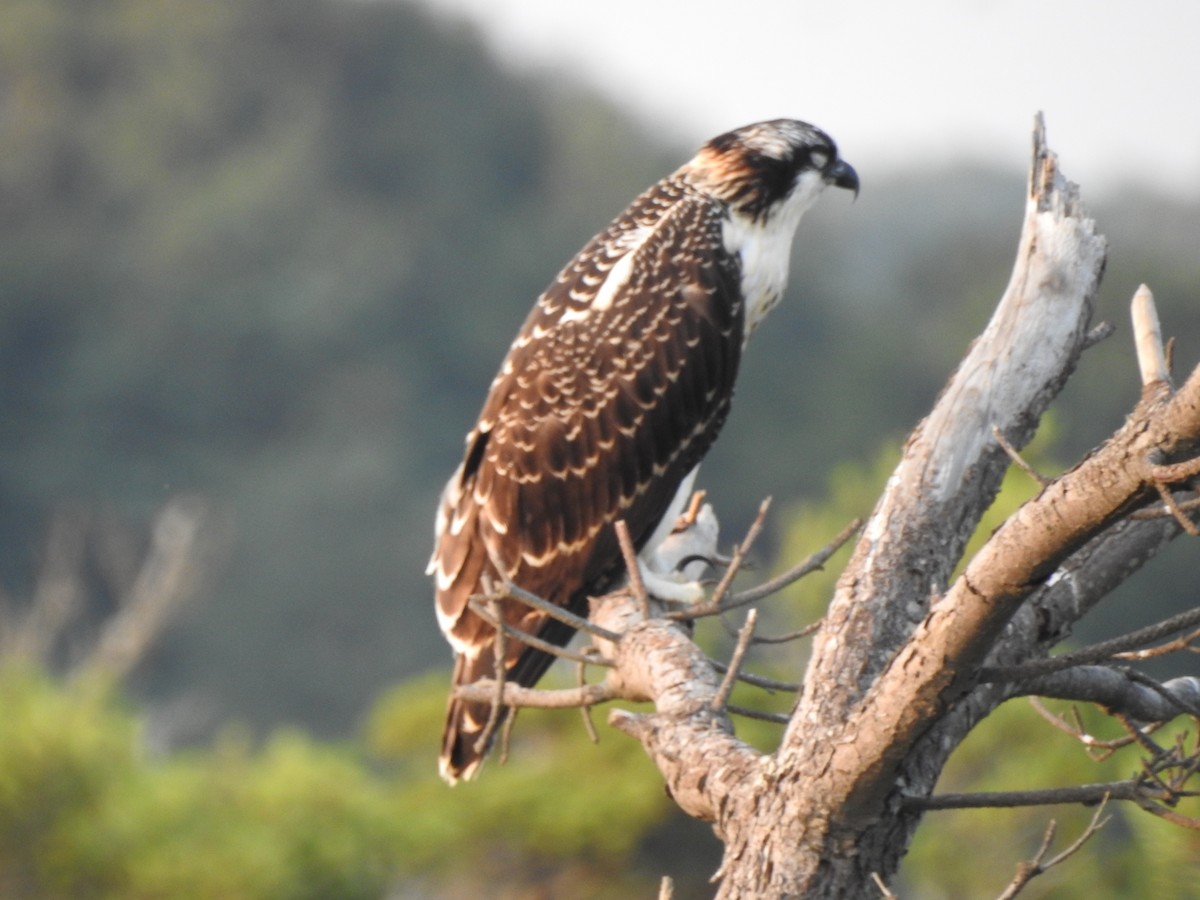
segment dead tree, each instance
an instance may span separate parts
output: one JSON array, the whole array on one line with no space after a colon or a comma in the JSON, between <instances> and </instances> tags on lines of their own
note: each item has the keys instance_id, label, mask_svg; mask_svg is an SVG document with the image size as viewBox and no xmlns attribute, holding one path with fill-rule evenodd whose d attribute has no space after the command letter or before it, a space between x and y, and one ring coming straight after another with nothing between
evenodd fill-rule
<instances>
[{"instance_id":1,"label":"dead tree","mask_svg":"<svg viewBox=\"0 0 1200 900\"><path fill-rule=\"evenodd\" d=\"M1177 388L1173 387L1149 290L1134 299L1136 348L1144 392L1121 430L1014 513L955 576L968 539L999 490L1000 481L1085 350L1107 330L1092 323L1093 303L1105 262L1106 243L1082 209L1077 188L1061 175L1038 118L1024 225L1012 278L990 322L906 444L902 458L865 526L817 633L804 681L776 752L764 755L735 737L726 698L755 625L748 615L734 658L722 674L691 641L686 619L758 600L765 591L731 595L723 583L708 609L665 613L634 588L597 601L588 626L609 673L603 682L564 692L527 691L513 685L479 684L466 688L516 706L586 705L612 698L653 700L654 713L612 712L609 723L638 739L661 771L673 799L690 815L712 822L726 849L718 876L720 897L857 897L884 894L924 814L933 807L999 802L990 797L937 798L932 790L951 752L997 705L1017 695L1040 695L1096 702L1122 718L1148 749L1144 775L1116 784L1084 786L1056 801L1128 800L1194 828L1200 824L1173 809L1180 798L1195 795L1200 748L1159 748L1136 723L1200 715L1200 678L1181 678L1160 684L1113 663L1119 655L1174 637L1181 648L1200 636L1200 609L1086 651L1051 657L1051 651L1096 603L1180 533L1195 534L1200 442L1200 366ZM1007 897L1047 866L1043 853L1014 879ZM1040 802L1048 798L1025 794L1012 802Z\"/></svg>"}]
</instances>

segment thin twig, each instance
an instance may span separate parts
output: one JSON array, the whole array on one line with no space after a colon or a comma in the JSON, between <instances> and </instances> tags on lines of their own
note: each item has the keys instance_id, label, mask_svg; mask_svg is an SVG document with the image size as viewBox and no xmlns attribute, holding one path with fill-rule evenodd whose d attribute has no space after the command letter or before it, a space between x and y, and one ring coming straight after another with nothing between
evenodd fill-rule
<instances>
[{"instance_id":1,"label":"thin twig","mask_svg":"<svg viewBox=\"0 0 1200 900\"><path fill-rule=\"evenodd\" d=\"M553 618L566 624L577 630L613 643L620 639L620 635L596 625L584 617L577 615L526 590L511 582L505 582L502 587L504 594L538 610Z\"/></svg>"},{"instance_id":2,"label":"thin twig","mask_svg":"<svg viewBox=\"0 0 1200 900\"><path fill-rule=\"evenodd\" d=\"M615 530L626 567L630 587L634 597L638 602L642 616L647 619L651 617L649 598L642 578L637 555L625 520L620 520L615 523Z\"/></svg>"},{"instance_id":3,"label":"thin twig","mask_svg":"<svg viewBox=\"0 0 1200 900\"><path fill-rule=\"evenodd\" d=\"M502 765L507 763L509 752L511 737L519 709L511 706L509 714L505 719L501 728L500 743L498 754L498 762Z\"/></svg>"},{"instance_id":4,"label":"thin twig","mask_svg":"<svg viewBox=\"0 0 1200 900\"><path fill-rule=\"evenodd\" d=\"M507 674L506 658L507 660L506 635L503 628L498 628L495 635L494 654L494 687L488 719L474 746L474 750L478 755L486 752L501 716L501 711L504 707L504 691ZM496 622L502 622L498 600L493 598L488 601L488 609Z\"/></svg>"},{"instance_id":5,"label":"thin twig","mask_svg":"<svg viewBox=\"0 0 1200 900\"><path fill-rule=\"evenodd\" d=\"M715 712L719 712L725 708L733 688L757 621L757 609L751 609L747 614L745 624L739 632L738 639L722 682L711 700L710 709Z\"/></svg>"},{"instance_id":6,"label":"thin twig","mask_svg":"<svg viewBox=\"0 0 1200 900\"><path fill-rule=\"evenodd\" d=\"M751 603L772 595L812 572L821 570L830 557L840 549L861 529L864 521L860 518L855 518L826 545L781 575L758 586L734 595L726 605L726 610Z\"/></svg>"},{"instance_id":7,"label":"thin twig","mask_svg":"<svg viewBox=\"0 0 1200 900\"><path fill-rule=\"evenodd\" d=\"M1161 480L1155 480L1155 487L1165 507L1176 520L1185 533L1194 537L1200 536L1200 529L1181 508L1168 484Z\"/></svg>"},{"instance_id":8,"label":"thin twig","mask_svg":"<svg viewBox=\"0 0 1200 900\"><path fill-rule=\"evenodd\" d=\"M529 647L541 650L554 656L578 662L583 661L596 665L611 667L613 662L602 657L586 657L544 640L515 627L493 616L487 607L474 598L468 600L471 609L486 622L506 634L517 639Z\"/></svg>"},{"instance_id":9,"label":"thin twig","mask_svg":"<svg viewBox=\"0 0 1200 900\"><path fill-rule=\"evenodd\" d=\"M1200 606L1146 627L1098 644L1056 657L1024 663L1016 666L984 667L979 671L978 680L985 683L1008 681L1018 682L1029 678L1053 673L1077 666L1095 664L1111 659L1118 653L1128 651L1200 624Z\"/></svg>"},{"instance_id":10,"label":"thin twig","mask_svg":"<svg viewBox=\"0 0 1200 900\"><path fill-rule=\"evenodd\" d=\"M599 744L599 736L590 715L591 708L592 704L586 703L580 706L580 711L585 730L593 744ZM577 664L577 688L582 688L586 686L586 663L581 662Z\"/></svg>"},{"instance_id":11,"label":"thin twig","mask_svg":"<svg viewBox=\"0 0 1200 900\"><path fill-rule=\"evenodd\" d=\"M820 570L832 555L853 537L862 526L862 520L856 518L828 544L782 574L758 586L733 595L723 604L714 607L711 603L702 608L697 606L687 610L669 613L667 618L682 619L690 619L719 614L763 599L779 591L814 571Z\"/></svg>"},{"instance_id":12,"label":"thin twig","mask_svg":"<svg viewBox=\"0 0 1200 900\"><path fill-rule=\"evenodd\" d=\"M787 714L762 711L731 704L726 704L725 709L728 713L752 719L769 722L774 724L787 725L790 721L790 716Z\"/></svg>"},{"instance_id":13,"label":"thin twig","mask_svg":"<svg viewBox=\"0 0 1200 900\"><path fill-rule=\"evenodd\" d=\"M1091 805L1103 802L1107 795L1113 800L1137 802L1163 795L1161 790L1147 785L1139 778L1125 781L1111 782L1041 790L1000 792L949 793L925 797L907 796L903 798L903 805L914 810L929 811L953 809L998 808L1050 805ZM1174 796L1200 796L1200 792L1192 791L1173 792Z\"/></svg>"},{"instance_id":14,"label":"thin twig","mask_svg":"<svg viewBox=\"0 0 1200 900\"><path fill-rule=\"evenodd\" d=\"M1200 647L1195 646L1196 642L1200 640L1200 628L1176 639L1154 647L1141 650L1117 653L1113 655L1113 659L1131 660L1138 661L1153 658L1175 652L1183 651L1200 652Z\"/></svg>"},{"instance_id":15,"label":"thin twig","mask_svg":"<svg viewBox=\"0 0 1200 900\"><path fill-rule=\"evenodd\" d=\"M998 426L992 426L992 433L998 444L1015 464L1040 486L1044 488L1053 481L1040 473L1030 464L1024 458L1019 452L1008 440Z\"/></svg>"},{"instance_id":16,"label":"thin twig","mask_svg":"<svg viewBox=\"0 0 1200 900\"><path fill-rule=\"evenodd\" d=\"M1111 817L1101 818L1105 810L1109 798L1105 797L1098 806L1088 825L1077 839L1069 846L1049 860L1043 861L1051 846L1056 828L1056 823L1052 819L1048 825L1041 844L1033 859L1020 865L1014 879L998 900L1011 900L1033 879L1065 861L1079 851L1094 834L1108 822Z\"/></svg>"},{"instance_id":17,"label":"thin twig","mask_svg":"<svg viewBox=\"0 0 1200 900\"><path fill-rule=\"evenodd\" d=\"M753 640L754 644L780 644L790 642L810 635L818 631L824 623L824 619L822 618L802 628L782 635L774 636L755 636Z\"/></svg>"},{"instance_id":18,"label":"thin twig","mask_svg":"<svg viewBox=\"0 0 1200 900\"><path fill-rule=\"evenodd\" d=\"M767 497L761 503L758 512L742 542L738 545L708 603L698 608L711 610L710 614L715 614L722 609L722 602L728 591L746 556L762 530L772 498Z\"/></svg>"},{"instance_id":19,"label":"thin twig","mask_svg":"<svg viewBox=\"0 0 1200 900\"><path fill-rule=\"evenodd\" d=\"M1146 800L1138 804L1140 808L1178 826L1193 830L1200 831L1200 818L1190 817Z\"/></svg>"},{"instance_id":20,"label":"thin twig","mask_svg":"<svg viewBox=\"0 0 1200 900\"><path fill-rule=\"evenodd\" d=\"M1134 737L1127 735L1114 739L1102 739L1088 733L1083 726L1082 719L1076 706L1071 708L1075 721L1075 725L1071 725L1045 707L1039 698L1031 696L1027 699L1042 718L1054 727L1080 742L1088 754L1094 761L1101 762L1109 758L1112 754L1134 742Z\"/></svg>"},{"instance_id":21,"label":"thin twig","mask_svg":"<svg viewBox=\"0 0 1200 900\"><path fill-rule=\"evenodd\" d=\"M695 490L690 498L688 506L675 524L672 532L682 531L692 527L695 523L702 507L706 494L706 490ZM682 524L683 528L678 527Z\"/></svg>"},{"instance_id":22,"label":"thin twig","mask_svg":"<svg viewBox=\"0 0 1200 900\"><path fill-rule=\"evenodd\" d=\"M1167 751L1152 739L1149 731L1143 729L1129 717L1117 711L1112 711L1111 716L1123 726L1131 738L1147 753L1156 760L1163 759Z\"/></svg>"},{"instance_id":23,"label":"thin twig","mask_svg":"<svg viewBox=\"0 0 1200 900\"><path fill-rule=\"evenodd\" d=\"M1001 895L999 895L998 900L1011 900L1035 877L1043 871L1041 867L1042 861L1049 850L1055 836L1057 825L1056 821L1052 819L1048 823L1037 851L1032 859L1018 864L1016 872L1012 880Z\"/></svg>"},{"instance_id":24,"label":"thin twig","mask_svg":"<svg viewBox=\"0 0 1200 900\"><path fill-rule=\"evenodd\" d=\"M1156 506L1138 510L1130 514L1128 518L1134 520L1148 520L1169 517L1173 517L1177 515L1175 511L1164 506ZM1176 496L1175 501L1176 508L1181 511L1189 512L1200 508L1200 497L1195 497L1185 500L1180 500Z\"/></svg>"},{"instance_id":25,"label":"thin twig","mask_svg":"<svg viewBox=\"0 0 1200 900\"><path fill-rule=\"evenodd\" d=\"M878 872L872 872L871 875L872 880L880 891L884 900L898 900L897 895L892 892L887 886Z\"/></svg>"},{"instance_id":26,"label":"thin twig","mask_svg":"<svg viewBox=\"0 0 1200 900\"><path fill-rule=\"evenodd\" d=\"M565 709L590 706L616 699L618 695L604 682L570 688L554 689L541 689L522 686L507 680L503 686L503 705L514 708ZM489 702L496 693L496 682L491 679L481 679L475 682L454 686L454 697L470 702Z\"/></svg>"},{"instance_id":27,"label":"thin twig","mask_svg":"<svg viewBox=\"0 0 1200 900\"><path fill-rule=\"evenodd\" d=\"M800 684L778 680L740 670L737 675L738 681L773 692L796 693L800 690ZM708 663L719 673L724 675L729 670L727 665L718 661L710 659Z\"/></svg>"}]
</instances>

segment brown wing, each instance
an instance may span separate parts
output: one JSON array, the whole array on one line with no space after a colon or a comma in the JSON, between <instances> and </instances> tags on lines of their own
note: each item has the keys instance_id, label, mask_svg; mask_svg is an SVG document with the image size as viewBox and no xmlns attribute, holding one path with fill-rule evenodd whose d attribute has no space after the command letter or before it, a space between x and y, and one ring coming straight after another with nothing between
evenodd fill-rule
<instances>
[{"instance_id":1,"label":"brown wing","mask_svg":"<svg viewBox=\"0 0 1200 900\"><path fill-rule=\"evenodd\" d=\"M720 206L677 181L665 181L639 198L626 214L585 248L539 299L495 379L475 429L468 435L465 459L443 493L431 570L435 576L439 620L458 653L455 684L492 676L494 633L466 604L483 579L506 580L576 612L584 611L587 596L604 591L623 571L612 523L624 518L638 547L650 537L683 479L711 445L728 411L743 341L738 262L723 250ZM472 746L487 717L487 707L451 702L442 770L447 777L470 776L482 757ZM503 619L523 631L565 645L572 629L514 600L502 606ZM553 656L509 639L504 663L511 679L531 686L553 661Z\"/></svg>"}]
</instances>

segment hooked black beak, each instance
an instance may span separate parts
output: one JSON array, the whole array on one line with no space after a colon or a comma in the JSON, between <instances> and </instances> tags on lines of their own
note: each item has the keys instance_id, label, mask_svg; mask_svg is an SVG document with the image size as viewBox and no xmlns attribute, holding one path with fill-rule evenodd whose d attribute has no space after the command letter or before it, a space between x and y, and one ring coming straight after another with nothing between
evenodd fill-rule
<instances>
[{"instance_id":1,"label":"hooked black beak","mask_svg":"<svg viewBox=\"0 0 1200 900\"><path fill-rule=\"evenodd\" d=\"M853 190L856 199L858 195L860 184L856 170L848 163L842 160L837 160L828 170L825 175L825 181L843 189Z\"/></svg>"}]
</instances>

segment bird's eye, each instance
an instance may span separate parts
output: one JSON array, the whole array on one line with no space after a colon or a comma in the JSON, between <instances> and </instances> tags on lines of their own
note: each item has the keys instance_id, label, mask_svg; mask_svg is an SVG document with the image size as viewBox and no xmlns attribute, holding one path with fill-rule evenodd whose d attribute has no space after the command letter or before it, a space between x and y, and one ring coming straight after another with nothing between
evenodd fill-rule
<instances>
[{"instance_id":1,"label":"bird's eye","mask_svg":"<svg viewBox=\"0 0 1200 900\"><path fill-rule=\"evenodd\" d=\"M829 155L827 151L819 149L815 149L810 152L809 159L811 166L819 170L824 170L829 161Z\"/></svg>"}]
</instances>

